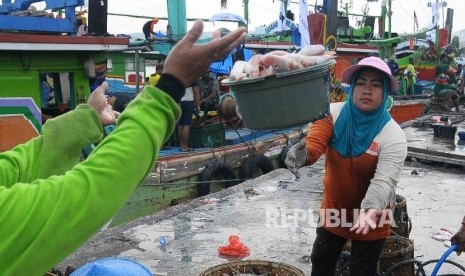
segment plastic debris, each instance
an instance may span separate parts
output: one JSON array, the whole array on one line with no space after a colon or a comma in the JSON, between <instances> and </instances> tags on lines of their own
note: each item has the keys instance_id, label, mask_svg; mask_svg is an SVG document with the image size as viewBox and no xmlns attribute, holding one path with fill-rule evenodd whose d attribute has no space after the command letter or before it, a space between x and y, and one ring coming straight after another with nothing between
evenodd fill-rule
<instances>
[{"instance_id":1,"label":"plastic debris","mask_svg":"<svg viewBox=\"0 0 465 276\"><path fill-rule=\"evenodd\" d=\"M218 249L219 254L222 255L234 257L245 257L249 255L250 253L250 249L239 240L239 236L235 235L231 235L229 238L229 245L225 246L220 246Z\"/></svg>"}]
</instances>

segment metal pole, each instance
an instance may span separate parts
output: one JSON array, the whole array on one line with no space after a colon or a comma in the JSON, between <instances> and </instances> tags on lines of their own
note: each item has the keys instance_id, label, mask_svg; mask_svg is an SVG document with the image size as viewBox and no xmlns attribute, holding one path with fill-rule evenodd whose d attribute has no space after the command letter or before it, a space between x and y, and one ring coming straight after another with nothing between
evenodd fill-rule
<instances>
[{"instance_id":1,"label":"metal pole","mask_svg":"<svg viewBox=\"0 0 465 276\"><path fill-rule=\"evenodd\" d=\"M139 72L140 66L139 49L136 49L135 52L135 67L136 77L136 93L138 93L140 88Z\"/></svg>"},{"instance_id":2,"label":"metal pole","mask_svg":"<svg viewBox=\"0 0 465 276\"><path fill-rule=\"evenodd\" d=\"M249 20L249 12L248 8L249 0L243 0L244 8L244 17L246 21L246 31L248 32L249 28L248 30Z\"/></svg>"}]
</instances>

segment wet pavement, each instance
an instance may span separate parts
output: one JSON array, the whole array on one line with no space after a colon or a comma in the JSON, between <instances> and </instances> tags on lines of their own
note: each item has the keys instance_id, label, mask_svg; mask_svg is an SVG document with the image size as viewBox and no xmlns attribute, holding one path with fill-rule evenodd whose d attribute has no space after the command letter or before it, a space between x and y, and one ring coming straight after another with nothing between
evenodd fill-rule
<instances>
[{"instance_id":1,"label":"wet pavement","mask_svg":"<svg viewBox=\"0 0 465 276\"><path fill-rule=\"evenodd\" d=\"M233 260L218 255L218 247L227 245L229 235L238 235L241 241L250 248L250 255L244 259L280 262L297 267L310 276L311 265L309 257L315 236L317 213L322 195L321 181L324 172L323 158L314 165L301 169L301 179L295 180L293 175L285 169L278 169L258 178L240 184L230 188L157 213L122 225L103 230L58 266L59 271L64 271L67 266L78 267L94 259L111 256L129 257L147 266L157 275L198 275L204 270ZM465 212L465 181L463 177L465 171L463 167L448 167L407 161L397 191L406 198L408 212L413 224L411 236L415 243L415 257L422 262L433 259L438 259L447 249L442 242L432 239L433 234L442 227L458 228ZM459 269L446 265L439 272L461 273ZM465 266L465 256L456 256L452 254L449 258ZM434 264L424 268L430 273ZM160 237L166 241L160 244Z\"/></svg>"}]
</instances>

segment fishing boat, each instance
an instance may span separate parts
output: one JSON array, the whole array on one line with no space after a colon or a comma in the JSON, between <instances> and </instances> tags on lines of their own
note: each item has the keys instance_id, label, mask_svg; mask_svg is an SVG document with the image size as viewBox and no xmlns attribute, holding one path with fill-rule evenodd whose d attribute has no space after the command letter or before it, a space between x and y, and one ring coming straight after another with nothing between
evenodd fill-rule
<instances>
[{"instance_id":1,"label":"fishing boat","mask_svg":"<svg viewBox=\"0 0 465 276\"><path fill-rule=\"evenodd\" d=\"M35 9L30 8L31 1L4 1L0 7L0 64L1 72L0 81L1 147L2 151L7 150L38 135L41 130L42 124L46 119L57 116L75 108L80 103L86 102L89 96L89 92L99 79L105 69L107 52L114 50L122 50L128 47L128 38L100 36L77 36L78 22L83 22L75 8L79 6L62 1L45 1L49 7L59 10L66 10L66 19L47 12L38 13ZM21 12L32 13L32 16L20 16Z\"/></svg>"},{"instance_id":2,"label":"fishing boat","mask_svg":"<svg viewBox=\"0 0 465 276\"><path fill-rule=\"evenodd\" d=\"M66 9L70 15L66 20L54 17L21 17L5 11L0 17L0 53L2 73L0 80L1 111L0 124L1 150L7 150L38 135L44 121L73 109L79 104L87 101L90 92L96 84L106 79L110 84L110 93L135 93L144 85L145 71L140 67L164 60L166 55L151 49L145 52L145 45L133 44L128 37L113 37L105 35L106 30L100 30L102 35L91 34L93 24L91 14L88 23L89 33L85 35L77 35L77 28L84 18L76 18L78 4L71 6L63 1L59 6L56 1L44 1L49 5L59 9ZM189 146L193 149L188 152L181 152L178 147L164 147L160 152L155 165L144 182L139 185L129 200L112 221L111 227L152 213L183 201L195 198L261 175L282 166L288 148L303 137L308 130L307 124L285 128L255 131L245 128L236 118L217 116L212 112L201 121L197 121L192 128ZM0 11L27 10L29 5L17 6L5 4L0 7ZM91 152L92 146L82 153L84 157ZM181 37L185 34L173 32L174 36ZM105 129L109 132L115 127L109 126ZM173 22L173 29L178 31L183 28L177 28Z\"/></svg>"},{"instance_id":3,"label":"fishing boat","mask_svg":"<svg viewBox=\"0 0 465 276\"><path fill-rule=\"evenodd\" d=\"M392 95L390 110L392 116L396 122L400 123L417 118L424 113L432 95L433 94L423 89L434 82L437 62L422 60L421 56L427 44L424 39L419 39L431 31L437 31L441 36L438 40L443 42L447 30L435 28L409 34L402 35L391 32L391 28L384 22L390 22L389 13L391 9L391 1L384 1L381 8L381 15L377 16L372 16L365 14L353 14L349 12L346 4L343 12L339 13L335 20L332 16L328 20L328 26L336 25L334 36L329 36L326 40L338 54L339 58L335 68L334 79L340 80L344 69L355 63L362 58L372 55L376 55L387 60L392 55L396 55L398 64L401 71L405 70L408 64L410 59L413 59L415 68L418 71L417 84L413 95L401 95L405 92L399 91L399 95ZM363 19L357 21L363 24L358 28L354 28L349 25L349 16L357 16ZM377 19L380 27L379 33L375 34L373 30ZM404 82L403 78L399 77L399 82Z\"/></svg>"}]
</instances>

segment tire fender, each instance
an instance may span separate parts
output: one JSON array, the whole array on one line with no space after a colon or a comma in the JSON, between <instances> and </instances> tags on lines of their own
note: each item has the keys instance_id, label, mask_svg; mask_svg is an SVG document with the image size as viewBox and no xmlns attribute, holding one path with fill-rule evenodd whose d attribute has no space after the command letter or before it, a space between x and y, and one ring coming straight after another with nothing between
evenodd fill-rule
<instances>
[{"instance_id":1,"label":"tire fender","mask_svg":"<svg viewBox=\"0 0 465 276\"><path fill-rule=\"evenodd\" d=\"M199 196L203 196L209 194L211 190L211 181L222 179L226 180L226 187L230 187L235 185L239 183L236 173L232 167L222 162L216 161L205 167L200 174L199 177L198 192Z\"/></svg>"},{"instance_id":2,"label":"tire fender","mask_svg":"<svg viewBox=\"0 0 465 276\"><path fill-rule=\"evenodd\" d=\"M265 174L275 169L271 159L263 155L260 155L256 156L250 156L245 159L242 165L241 170L241 178L244 179L249 179L254 178L256 172L259 170L264 174Z\"/></svg>"}]
</instances>

